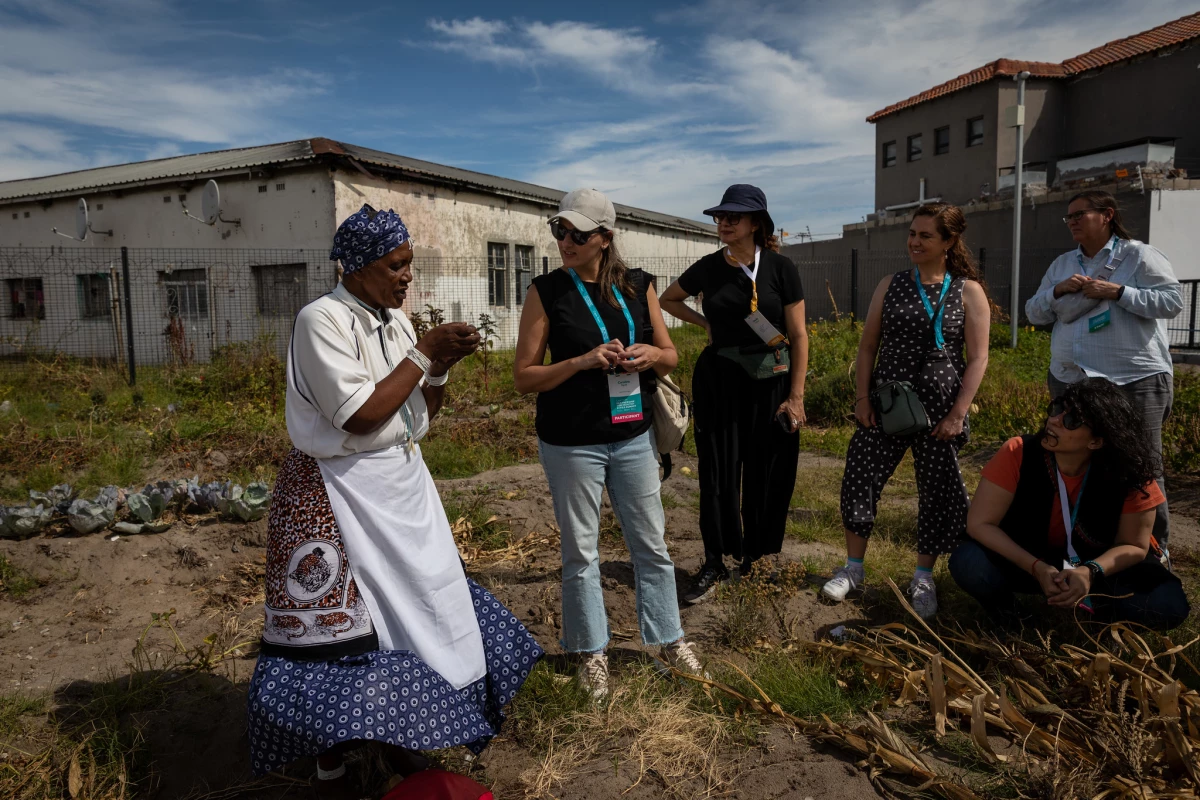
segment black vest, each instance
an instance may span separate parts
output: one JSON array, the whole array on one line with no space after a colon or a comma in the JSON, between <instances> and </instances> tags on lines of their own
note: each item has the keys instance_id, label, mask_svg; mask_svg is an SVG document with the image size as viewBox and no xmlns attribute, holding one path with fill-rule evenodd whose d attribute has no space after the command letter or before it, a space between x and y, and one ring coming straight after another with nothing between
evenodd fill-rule
<instances>
[{"instance_id":1,"label":"black vest","mask_svg":"<svg viewBox=\"0 0 1200 800\"><path fill-rule=\"evenodd\" d=\"M1050 543L1049 530L1053 500L1059 495L1054 456L1042 447L1040 435L1024 435L1023 439L1023 455L1017 489L1009 509L999 526L1011 539L1045 562L1057 567L1066 557L1065 545L1055 546ZM1095 559L1113 546L1127 494L1099 470L1092 469L1083 492L1072 543L1082 561Z\"/></svg>"}]
</instances>

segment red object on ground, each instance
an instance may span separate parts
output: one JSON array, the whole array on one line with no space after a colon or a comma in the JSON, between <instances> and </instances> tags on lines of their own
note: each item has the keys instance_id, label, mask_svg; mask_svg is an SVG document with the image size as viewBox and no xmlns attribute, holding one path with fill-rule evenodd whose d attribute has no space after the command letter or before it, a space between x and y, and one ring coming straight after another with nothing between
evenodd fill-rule
<instances>
[{"instance_id":1,"label":"red object on ground","mask_svg":"<svg viewBox=\"0 0 1200 800\"><path fill-rule=\"evenodd\" d=\"M492 792L486 787L464 776L438 769L428 769L409 776L384 795L383 800L495 800Z\"/></svg>"}]
</instances>

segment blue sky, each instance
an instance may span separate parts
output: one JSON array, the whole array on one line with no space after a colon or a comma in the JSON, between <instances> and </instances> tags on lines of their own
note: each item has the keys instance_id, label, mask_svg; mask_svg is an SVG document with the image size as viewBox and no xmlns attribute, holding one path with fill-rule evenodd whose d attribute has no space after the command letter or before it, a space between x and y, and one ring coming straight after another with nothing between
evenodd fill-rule
<instances>
[{"instance_id":1,"label":"blue sky","mask_svg":"<svg viewBox=\"0 0 1200 800\"><path fill-rule=\"evenodd\" d=\"M612 1L599 4L453 2L350 4L291 0L175 2L144 0L0 0L0 181L170 155L319 136L566 189L587 185L602 189L619 202L696 218L732 182L752 182L764 188L777 223L789 231L836 232L872 209L874 128L863 120L873 111L999 57L1055 61L1200 9L1198 0L914 0L775 3L758 0L689 3Z\"/></svg>"}]
</instances>

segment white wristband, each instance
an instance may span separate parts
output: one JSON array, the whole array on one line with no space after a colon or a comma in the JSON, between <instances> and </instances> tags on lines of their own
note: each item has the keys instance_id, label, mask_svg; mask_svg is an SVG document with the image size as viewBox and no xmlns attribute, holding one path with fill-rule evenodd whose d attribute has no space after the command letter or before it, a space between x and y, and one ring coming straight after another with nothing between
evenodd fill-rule
<instances>
[{"instance_id":1,"label":"white wristband","mask_svg":"<svg viewBox=\"0 0 1200 800\"><path fill-rule=\"evenodd\" d=\"M419 367L422 373L428 373L431 367L432 363L430 358L415 348L413 348L407 352L406 358L410 360Z\"/></svg>"},{"instance_id":2,"label":"white wristband","mask_svg":"<svg viewBox=\"0 0 1200 800\"><path fill-rule=\"evenodd\" d=\"M448 369L442 376L434 376L430 374L426 374L426 384L430 386L443 386L448 382L449 374Z\"/></svg>"},{"instance_id":3,"label":"white wristband","mask_svg":"<svg viewBox=\"0 0 1200 800\"><path fill-rule=\"evenodd\" d=\"M341 777L346 774L346 767L344 762L333 770L324 770L318 764L317 769L317 774L318 780L333 780Z\"/></svg>"}]
</instances>

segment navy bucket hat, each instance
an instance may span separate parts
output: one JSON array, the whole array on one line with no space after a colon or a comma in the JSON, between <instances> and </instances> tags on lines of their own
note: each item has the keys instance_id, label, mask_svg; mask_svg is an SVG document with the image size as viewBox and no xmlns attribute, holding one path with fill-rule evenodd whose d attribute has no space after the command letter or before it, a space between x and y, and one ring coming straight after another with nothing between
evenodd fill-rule
<instances>
[{"instance_id":1,"label":"navy bucket hat","mask_svg":"<svg viewBox=\"0 0 1200 800\"><path fill-rule=\"evenodd\" d=\"M703 215L710 216L717 212L746 213L744 214L761 213L765 219L767 230L763 232L767 237L771 236L774 230L773 220L767 210L767 203L765 195L761 189L755 186L747 184L736 184L728 187L724 193L720 205L704 210Z\"/></svg>"}]
</instances>

